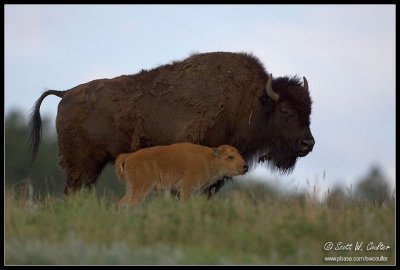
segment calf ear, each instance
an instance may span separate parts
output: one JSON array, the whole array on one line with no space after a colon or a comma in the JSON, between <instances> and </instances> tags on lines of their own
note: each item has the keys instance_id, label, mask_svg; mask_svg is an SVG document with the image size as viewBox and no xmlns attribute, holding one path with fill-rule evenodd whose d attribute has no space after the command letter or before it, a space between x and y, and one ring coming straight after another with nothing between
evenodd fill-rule
<instances>
[{"instance_id":1,"label":"calf ear","mask_svg":"<svg viewBox=\"0 0 400 270\"><path fill-rule=\"evenodd\" d=\"M221 153L221 152L218 148L214 147L213 150L213 155L217 157L220 157Z\"/></svg>"}]
</instances>

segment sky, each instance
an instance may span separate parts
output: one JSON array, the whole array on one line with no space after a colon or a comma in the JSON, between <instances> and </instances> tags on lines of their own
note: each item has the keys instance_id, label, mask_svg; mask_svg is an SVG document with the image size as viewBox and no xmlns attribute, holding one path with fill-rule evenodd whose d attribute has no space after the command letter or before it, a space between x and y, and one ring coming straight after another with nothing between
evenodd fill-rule
<instances>
[{"instance_id":1,"label":"sky","mask_svg":"<svg viewBox=\"0 0 400 270\"><path fill-rule=\"evenodd\" d=\"M4 37L5 115L14 109L22 110L27 118L34 103L45 89L66 90L94 79L111 78L124 74L132 74L177 60L181 60L196 52L226 51L251 53L259 58L267 70L275 77L289 75L306 76L313 102L310 127L316 142L313 152L299 160L293 172L289 175L275 174L261 167L257 168L250 174L292 189L316 186L323 190L336 185L354 186L360 178L366 176L372 164L379 166L393 188L396 178L395 157L395 5L4 5ZM41 114L50 116L54 124L59 98L55 96L48 96L41 105Z\"/></svg>"}]
</instances>

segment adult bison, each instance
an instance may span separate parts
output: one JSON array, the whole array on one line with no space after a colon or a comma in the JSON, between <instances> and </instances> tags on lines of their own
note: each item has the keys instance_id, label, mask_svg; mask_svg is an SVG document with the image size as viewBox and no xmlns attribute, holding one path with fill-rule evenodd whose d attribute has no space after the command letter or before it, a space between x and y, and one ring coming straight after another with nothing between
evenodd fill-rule
<instances>
[{"instance_id":1,"label":"adult bison","mask_svg":"<svg viewBox=\"0 0 400 270\"><path fill-rule=\"evenodd\" d=\"M46 96L52 94L62 98L58 106L56 125L60 159L59 163L66 173L65 193L76 190L82 186L89 187L95 183L104 166L109 162L113 162L120 153L132 152L145 147L170 144L184 141L214 147L228 143L237 148L246 160L256 162L263 160L272 169L287 173L292 171L298 158L306 156L314 147L314 139L310 130L311 99L309 94L307 80L303 76L304 86L298 77L279 77L274 79L269 75L256 57L244 53L212 52L192 55L188 58L133 75L124 75L111 79L101 79L82 84L66 91L49 90L43 93L34 106L30 117L31 135L32 163L36 156L41 137L41 128L40 105ZM211 193L218 190L223 183L223 179L205 191Z\"/></svg>"}]
</instances>

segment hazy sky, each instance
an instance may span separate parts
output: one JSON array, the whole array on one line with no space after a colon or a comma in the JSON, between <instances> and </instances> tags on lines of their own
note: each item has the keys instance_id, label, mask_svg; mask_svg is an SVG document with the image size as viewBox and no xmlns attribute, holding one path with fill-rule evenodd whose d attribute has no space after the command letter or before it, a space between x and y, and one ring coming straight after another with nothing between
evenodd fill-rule
<instances>
[{"instance_id":1,"label":"hazy sky","mask_svg":"<svg viewBox=\"0 0 400 270\"><path fill-rule=\"evenodd\" d=\"M65 90L94 79L115 77L124 74L133 74L139 71L185 58L194 52L225 51L250 52L257 56L274 76L297 75L307 77L313 102L311 129L316 141L315 149L307 156L299 160L293 173L288 176L273 175L267 170L257 169L256 174L277 178L285 186L296 188L307 183L321 186L329 186L338 181L348 185L366 174L371 164L379 165L393 186L396 178L395 159L395 5L5 5L5 114L14 108L23 110L26 116L36 100L46 88ZM54 123L59 97L48 96L41 105L41 115L50 114Z\"/></svg>"}]
</instances>

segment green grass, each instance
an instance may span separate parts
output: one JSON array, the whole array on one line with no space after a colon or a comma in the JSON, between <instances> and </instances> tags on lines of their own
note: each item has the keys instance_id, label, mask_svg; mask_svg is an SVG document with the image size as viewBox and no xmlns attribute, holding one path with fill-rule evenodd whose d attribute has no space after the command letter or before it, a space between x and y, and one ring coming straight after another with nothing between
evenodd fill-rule
<instances>
[{"instance_id":1,"label":"green grass","mask_svg":"<svg viewBox=\"0 0 400 270\"><path fill-rule=\"evenodd\" d=\"M331 256L388 256L388 262L365 262L348 264L374 265L395 264L395 205L393 201L386 201L380 206L369 202L343 201L339 206L309 201L308 196L277 196L261 192L258 187L252 189L246 188L220 193L210 201L198 196L187 202L181 202L162 195L149 198L140 206L127 209L117 210L116 205L118 199L111 196L97 196L92 193L82 192L65 200L48 195L41 199L33 202L13 191L6 191L5 200L5 265L50 265L54 264L71 265L162 264L195 264L203 265L226 264L230 265L309 264L337 264L332 262L324 262L324 257ZM325 242L353 244L353 251L324 251ZM366 251L366 245L371 242L377 245L380 241L390 249L383 251ZM354 251L354 244L354 243L364 241L363 251Z\"/></svg>"}]
</instances>

